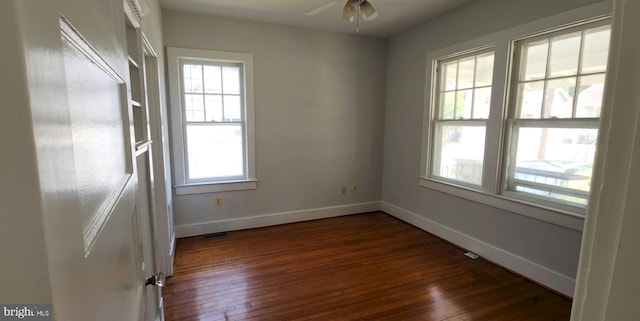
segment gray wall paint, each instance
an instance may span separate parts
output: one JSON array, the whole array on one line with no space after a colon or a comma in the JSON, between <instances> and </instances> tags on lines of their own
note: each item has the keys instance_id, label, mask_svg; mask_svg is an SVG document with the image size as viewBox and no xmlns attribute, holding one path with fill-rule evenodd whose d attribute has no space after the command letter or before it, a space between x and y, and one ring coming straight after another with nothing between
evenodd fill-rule
<instances>
[{"instance_id":1,"label":"gray wall paint","mask_svg":"<svg viewBox=\"0 0 640 321\"><path fill-rule=\"evenodd\" d=\"M174 197L175 225L188 224L374 201L381 200L382 146L383 141L387 50L387 40L338 34L218 17L166 10L162 12L164 42L165 46L254 53L256 138L256 170L259 181L257 190L178 196ZM340 186L350 186L354 183L360 184L359 192L341 195ZM220 194L223 198L223 207L214 207L214 198Z\"/></svg>"},{"instance_id":2,"label":"gray wall paint","mask_svg":"<svg viewBox=\"0 0 640 321\"><path fill-rule=\"evenodd\" d=\"M383 201L405 209L536 263L567 276L575 277L582 233L428 189L419 187L417 178L420 173L420 165L426 58L428 52L443 48L512 27L599 1L591 0L542 0L538 1L520 0L485 0L473 2L433 21L391 39L389 49L384 147L383 192Z\"/></svg>"}]
</instances>

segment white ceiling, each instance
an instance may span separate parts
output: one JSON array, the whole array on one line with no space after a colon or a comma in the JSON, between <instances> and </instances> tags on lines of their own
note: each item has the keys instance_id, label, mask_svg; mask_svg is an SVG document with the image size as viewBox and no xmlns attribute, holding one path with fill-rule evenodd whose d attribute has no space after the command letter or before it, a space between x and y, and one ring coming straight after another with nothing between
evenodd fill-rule
<instances>
[{"instance_id":1,"label":"white ceiling","mask_svg":"<svg viewBox=\"0 0 640 321\"><path fill-rule=\"evenodd\" d=\"M305 12L329 1L327 0L160 0L162 7L172 9L259 21L329 31L355 34L355 22L351 23L341 19L340 16L344 3L340 3L314 16L306 16ZM369 36L384 37L389 37L417 26L424 22L447 12L473 0L369 0L379 13L379 17L373 21L360 21L360 34Z\"/></svg>"}]
</instances>

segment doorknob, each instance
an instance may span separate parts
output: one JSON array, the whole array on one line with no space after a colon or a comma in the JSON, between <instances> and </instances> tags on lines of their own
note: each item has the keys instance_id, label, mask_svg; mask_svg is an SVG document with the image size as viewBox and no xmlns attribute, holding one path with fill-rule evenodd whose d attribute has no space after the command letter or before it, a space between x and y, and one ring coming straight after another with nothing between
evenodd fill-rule
<instances>
[{"instance_id":1,"label":"doorknob","mask_svg":"<svg viewBox=\"0 0 640 321\"><path fill-rule=\"evenodd\" d=\"M165 277L164 273L157 273L159 274L155 274L145 280L145 285L149 286L150 285L152 286L163 287L163 286L165 282Z\"/></svg>"}]
</instances>

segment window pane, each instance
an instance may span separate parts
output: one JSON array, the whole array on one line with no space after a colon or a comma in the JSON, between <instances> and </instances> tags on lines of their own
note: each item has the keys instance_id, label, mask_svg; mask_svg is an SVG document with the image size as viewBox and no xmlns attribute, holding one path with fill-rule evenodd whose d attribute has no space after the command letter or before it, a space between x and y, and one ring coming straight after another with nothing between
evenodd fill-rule
<instances>
[{"instance_id":1,"label":"window pane","mask_svg":"<svg viewBox=\"0 0 640 321\"><path fill-rule=\"evenodd\" d=\"M206 95L205 99L206 115L206 121L214 121L219 122L223 120L223 116L222 97L221 95Z\"/></svg>"},{"instance_id":2,"label":"window pane","mask_svg":"<svg viewBox=\"0 0 640 321\"><path fill-rule=\"evenodd\" d=\"M434 175L477 185L481 185L482 177L485 138L485 126L459 126L442 125L438 128L439 150L435 154L440 156L436 161L437 167L433 169Z\"/></svg>"},{"instance_id":3,"label":"window pane","mask_svg":"<svg viewBox=\"0 0 640 321\"><path fill-rule=\"evenodd\" d=\"M581 72L583 73L604 72L606 68L610 38L610 26L606 26L604 27L587 30L585 34L582 65Z\"/></svg>"},{"instance_id":4,"label":"window pane","mask_svg":"<svg viewBox=\"0 0 640 321\"><path fill-rule=\"evenodd\" d=\"M596 147L597 129L551 128L520 128L517 132L517 155L515 161L515 169L510 184L510 190L518 191L580 205L586 205L590 187L593 163Z\"/></svg>"},{"instance_id":5,"label":"window pane","mask_svg":"<svg viewBox=\"0 0 640 321\"><path fill-rule=\"evenodd\" d=\"M605 75L601 74L602 75L585 76L580 78L580 85L579 89L576 113L576 117L600 117L603 99Z\"/></svg>"},{"instance_id":6,"label":"window pane","mask_svg":"<svg viewBox=\"0 0 640 321\"><path fill-rule=\"evenodd\" d=\"M551 42L550 73L550 77L558 77L576 75L578 66L581 41L581 32L560 36L552 39Z\"/></svg>"},{"instance_id":7,"label":"window pane","mask_svg":"<svg viewBox=\"0 0 640 321\"><path fill-rule=\"evenodd\" d=\"M471 119L471 114L473 102L473 90L461 90L456 92L456 102L455 119Z\"/></svg>"},{"instance_id":8,"label":"window pane","mask_svg":"<svg viewBox=\"0 0 640 321\"><path fill-rule=\"evenodd\" d=\"M441 104L440 108L441 112L441 115L440 115L442 119L453 119L454 115L455 107L455 100L456 92L448 92L440 95L441 100Z\"/></svg>"},{"instance_id":9,"label":"window pane","mask_svg":"<svg viewBox=\"0 0 640 321\"><path fill-rule=\"evenodd\" d=\"M241 110L241 103L240 96L231 95L224 95L224 120L229 121L239 121L242 119Z\"/></svg>"},{"instance_id":10,"label":"window pane","mask_svg":"<svg viewBox=\"0 0 640 321\"><path fill-rule=\"evenodd\" d=\"M457 62L449 62L451 63L446 63L443 68L444 70L443 74L443 78L441 84L445 84L440 86L443 87L439 90L447 90L447 91L456 89L457 81L456 82L457 68Z\"/></svg>"},{"instance_id":11,"label":"window pane","mask_svg":"<svg viewBox=\"0 0 640 321\"><path fill-rule=\"evenodd\" d=\"M547 59L548 51L548 43L547 39L542 41L529 43L523 46L520 76L521 80L532 80L543 79L546 74Z\"/></svg>"},{"instance_id":12,"label":"window pane","mask_svg":"<svg viewBox=\"0 0 640 321\"><path fill-rule=\"evenodd\" d=\"M204 105L203 98L201 94L185 94L185 113L187 122L192 121L204 121L205 117L204 116Z\"/></svg>"},{"instance_id":13,"label":"window pane","mask_svg":"<svg viewBox=\"0 0 640 321\"><path fill-rule=\"evenodd\" d=\"M459 60L458 81L458 89L463 89L472 88L474 84L475 62L475 57L472 57L463 59Z\"/></svg>"},{"instance_id":14,"label":"window pane","mask_svg":"<svg viewBox=\"0 0 640 321\"><path fill-rule=\"evenodd\" d=\"M205 93L209 93L220 94L222 93L222 81L221 68L218 66L204 66L204 85Z\"/></svg>"},{"instance_id":15,"label":"window pane","mask_svg":"<svg viewBox=\"0 0 640 321\"><path fill-rule=\"evenodd\" d=\"M493 72L494 62L494 53L492 52L477 56L476 77L475 87L488 86L492 85Z\"/></svg>"},{"instance_id":16,"label":"window pane","mask_svg":"<svg viewBox=\"0 0 640 321\"><path fill-rule=\"evenodd\" d=\"M185 93L202 93L202 65L193 65L185 64L183 67L184 89Z\"/></svg>"},{"instance_id":17,"label":"window pane","mask_svg":"<svg viewBox=\"0 0 640 321\"><path fill-rule=\"evenodd\" d=\"M544 85L544 81L537 81L535 82L531 82L523 83L519 84L518 97L518 106L520 118L540 118L543 98Z\"/></svg>"},{"instance_id":18,"label":"window pane","mask_svg":"<svg viewBox=\"0 0 640 321\"><path fill-rule=\"evenodd\" d=\"M560 118L571 118L573 109L573 99L575 92L575 78L564 78L560 79L552 80L548 82L545 100L545 112L544 117L547 118L555 117Z\"/></svg>"},{"instance_id":19,"label":"window pane","mask_svg":"<svg viewBox=\"0 0 640 321\"><path fill-rule=\"evenodd\" d=\"M476 89L474 93L474 103L473 118L478 119L487 119L489 116L491 97L491 87L487 87L489 88L484 88Z\"/></svg>"},{"instance_id":20,"label":"window pane","mask_svg":"<svg viewBox=\"0 0 640 321\"><path fill-rule=\"evenodd\" d=\"M186 130L187 137L188 165L188 179L193 180L211 178L219 178L244 176L243 142L242 129L242 125L187 125Z\"/></svg>"},{"instance_id":21,"label":"window pane","mask_svg":"<svg viewBox=\"0 0 640 321\"><path fill-rule=\"evenodd\" d=\"M240 68L236 67L224 66L223 69L223 89L225 94L240 94Z\"/></svg>"}]
</instances>

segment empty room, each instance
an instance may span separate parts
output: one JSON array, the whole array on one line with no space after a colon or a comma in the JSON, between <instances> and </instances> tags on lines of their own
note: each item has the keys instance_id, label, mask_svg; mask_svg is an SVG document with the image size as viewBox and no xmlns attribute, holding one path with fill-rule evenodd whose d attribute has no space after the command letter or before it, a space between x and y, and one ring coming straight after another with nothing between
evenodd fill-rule
<instances>
[{"instance_id":1,"label":"empty room","mask_svg":"<svg viewBox=\"0 0 640 321\"><path fill-rule=\"evenodd\" d=\"M275 0L56 0L5 0L0 4L2 85L0 95L5 98L0 125L3 154L0 175L0 320L110 321L267 320L640 320L640 263L638 259L640 208L640 2L635 0Z\"/></svg>"}]
</instances>

